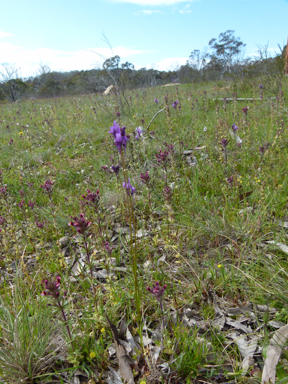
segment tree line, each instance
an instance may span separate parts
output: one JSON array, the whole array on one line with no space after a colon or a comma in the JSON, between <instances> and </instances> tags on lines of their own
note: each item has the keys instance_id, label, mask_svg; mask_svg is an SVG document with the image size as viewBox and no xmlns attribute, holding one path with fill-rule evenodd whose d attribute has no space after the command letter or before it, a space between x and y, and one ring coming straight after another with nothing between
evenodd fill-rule
<instances>
[{"instance_id":1,"label":"tree line","mask_svg":"<svg viewBox=\"0 0 288 384\"><path fill-rule=\"evenodd\" d=\"M275 77L280 78L284 75L284 70L288 65L288 57L285 45L282 49L279 45L279 52L272 57L268 54L268 46L258 46L258 56L253 58L245 57L245 45L238 36L237 38L232 30L227 30L215 38L211 39L208 44L208 50L193 49L186 63L173 71L160 71L156 69L149 69L143 68L136 70L133 64L128 62L122 63L120 57L116 55L104 61L102 68L88 70L64 72L51 71L48 66L40 65L39 74L33 77L23 78L19 75L19 71L15 66L5 63L0 66L0 102L8 100L13 102L21 98L34 98L53 97L69 95L90 94L103 92L111 83L120 91L137 88L163 85L174 82L183 83L240 79L248 80L257 77L264 77L268 81L273 81Z\"/></svg>"}]
</instances>

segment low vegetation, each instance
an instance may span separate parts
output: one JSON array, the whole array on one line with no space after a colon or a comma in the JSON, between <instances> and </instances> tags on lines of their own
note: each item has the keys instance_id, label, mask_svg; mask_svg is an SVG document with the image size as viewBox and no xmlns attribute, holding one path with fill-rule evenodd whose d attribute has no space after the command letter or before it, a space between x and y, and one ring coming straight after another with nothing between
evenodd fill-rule
<instances>
[{"instance_id":1,"label":"low vegetation","mask_svg":"<svg viewBox=\"0 0 288 384\"><path fill-rule=\"evenodd\" d=\"M276 330L286 324L288 315L287 272L288 185L287 180L288 133L287 105L288 89L287 78L270 78L266 79L179 85L132 90L105 96L99 94L25 101L0 105L0 245L1 302L0 307L0 379L2 383L193 383L260 383L269 340ZM277 383L285 382L288 374L285 349L277 367Z\"/></svg>"}]
</instances>

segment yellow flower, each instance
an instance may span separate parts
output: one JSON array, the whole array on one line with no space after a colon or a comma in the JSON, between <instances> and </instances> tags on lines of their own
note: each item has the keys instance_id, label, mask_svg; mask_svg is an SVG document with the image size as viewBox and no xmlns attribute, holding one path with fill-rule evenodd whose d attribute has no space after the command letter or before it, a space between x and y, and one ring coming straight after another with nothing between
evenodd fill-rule
<instances>
[{"instance_id":1,"label":"yellow flower","mask_svg":"<svg viewBox=\"0 0 288 384\"><path fill-rule=\"evenodd\" d=\"M19 135L22 135L23 133L24 132L19 132Z\"/></svg>"},{"instance_id":2,"label":"yellow flower","mask_svg":"<svg viewBox=\"0 0 288 384\"><path fill-rule=\"evenodd\" d=\"M133 119L136 117L134 114Z\"/></svg>"},{"instance_id":3,"label":"yellow flower","mask_svg":"<svg viewBox=\"0 0 288 384\"><path fill-rule=\"evenodd\" d=\"M102 328L101 331L102 335L103 334L106 332L104 328Z\"/></svg>"},{"instance_id":4,"label":"yellow flower","mask_svg":"<svg viewBox=\"0 0 288 384\"><path fill-rule=\"evenodd\" d=\"M220 265L219 263L217 267L220 269L222 267L221 263Z\"/></svg>"},{"instance_id":5,"label":"yellow flower","mask_svg":"<svg viewBox=\"0 0 288 384\"><path fill-rule=\"evenodd\" d=\"M95 352L90 352L90 355L89 355L91 359L95 358L96 355Z\"/></svg>"}]
</instances>

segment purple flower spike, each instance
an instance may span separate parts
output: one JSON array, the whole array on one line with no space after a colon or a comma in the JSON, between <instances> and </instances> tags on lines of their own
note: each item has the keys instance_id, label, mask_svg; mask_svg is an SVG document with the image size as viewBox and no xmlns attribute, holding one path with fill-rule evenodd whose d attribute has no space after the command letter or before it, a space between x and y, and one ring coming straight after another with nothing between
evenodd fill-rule
<instances>
[{"instance_id":1,"label":"purple flower spike","mask_svg":"<svg viewBox=\"0 0 288 384\"><path fill-rule=\"evenodd\" d=\"M156 281L152 288L148 286L147 289L158 301L161 301L163 294L164 294L167 287L167 284L166 284L162 287L160 286L159 281Z\"/></svg>"},{"instance_id":2,"label":"purple flower spike","mask_svg":"<svg viewBox=\"0 0 288 384\"><path fill-rule=\"evenodd\" d=\"M138 140L141 136L143 134L143 130L142 127L137 127L136 130L137 133L136 134L135 139Z\"/></svg>"},{"instance_id":3,"label":"purple flower spike","mask_svg":"<svg viewBox=\"0 0 288 384\"><path fill-rule=\"evenodd\" d=\"M224 148L228 145L229 141L225 138L224 137L220 143L220 145L224 147Z\"/></svg>"},{"instance_id":4,"label":"purple flower spike","mask_svg":"<svg viewBox=\"0 0 288 384\"><path fill-rule=\"evenodd\" d=\"M178 104L179 104L179 101L177 100L173 102L172 107L176 109Z\"/></svg>"},{"instance_id":5,"label":"purple flower spike","mask_svg":"<svg viewBox=\"0 0 288 384\"><path fill-rule=\"evenodd\" d=\"M114 172L116 176L118 176L120 169L120 165L119 164L115 166L113 164L111 167L112 171Z\"/></svg>"},{"instance_id":6,"label":"purple flower spike","mask_svg":"<svg viewBox=\"0 0 288 384\"><path fill-rule=\"evenodd\" d=\"M40 186L43 190L45 192L49 194L53 193L52 192L53 182L49 179L43 184L45 185L40 185Z\"/></svg>"},{"instance_id":7,"label":"purple flower spike","mask_svg":"<svg viewBox=\"0 0 288 384\"><path fill-rule=\"evenodd\" d=\"M157 105L159 102L160 101L156 98L155 97L154 101Z\"/></svg>"},{"instance_id":8,"label":"purple flower spike","mask_svg":"<svg viewBox=\"0 0 288 384\"><path fill-rule=\"evenodd\" d=\"M261 83L259 86L260 89L263 89L263 85Z\"/></svg>"},{"instance_id":9,"label":"purple flower spike","mask_svg":"<svg viewBox=\"0 0 288 384\"><path fill-rule=\"evenodd\" d=\"M113 126L110 127L110 129L109 133L110 133L114 136L115 140L114 142L120 154L121 154L122 146L124 149L125 152L126 150L126 146L130 136L126 134L125 129L126 131L126 127L119 128L121 127L114 121Z\"/></svg>"},{"instance_id":10,"label":"purple flower spike","mask_svg":"<svg viewBox=\"0 0 288 384\"><path fill-rule=\"evenodd\" d=\"M57 276L55 281L53 282L49 282L46 278L43 282L44 289L42 293L40 294L43 296L51 296L56 300L58 301L60 298L60 294L59 290L61 281L61 277L59 276Z\"/></svg>"},{"instance_id":11,"label":"purple flower spike","mask_svg":"<svg viewBox=\"0 0 288 384\"><path fill-rule=\"evenodd\" d=\"M233 124L232 127L232 129L235 133L239 128L235 125L237 124Z\"/></svg>"},{"instance_id":12,"label":"purple flower spike","mask_svg":"<svg viewBox=\"0 0 288 384\"><path fill-rule=\"evenodd\" d=\"M124 188L125 188L127 192L127 193L130 197L130 192L132 196L136 191L136 188L132 187L132 185L130 183L130 178L128 178L128 180L127 184L124 180L123 187Z\"/></svg>"},{"instance_id":13,"label":"purple flower spike","mask_svg":"<svg viewBox=\"0 0 288 384\"><path fill-rule=\"evenodd\" d=\"M142 173L140 174L141 180L144 184L148 185L150 180L149 172L148 171L144 174Z\"/></svg>"},{"instance_id":14,"label":"purple flower spike","mask_svg":"<svg viewBox=\"0 0 288 384\"><path fill-rule=\"evenodd\" d=\"M84 214L80 214L80 217L73 217L71 218L75 221L72 221L67 225L75 227L78 233L84 235L91 223L90 221L85 219L84 216Z\"/></svg>"},{"instance_id":15,"label":"purple flower spike","mask_svg":"<svg viewBox=\"0 0 288 384\"><path fill-rule=\"evenodd\" d=\"M41 229L43 229L45 222L45 221L40 222L36 221L36 226Z\"/></svg>"},{"instance_id":16,"label":"purple flower spike","mask_svg":"<svg viewBox=\"0 0 288 384\"><path fill-rule=\"evenodd\" d=\"M87 196L83 195L82 194L82 198L86 200L86 204L91 205L95 205L93 206L97 207L100 199L100 193L98 189L95 194L94 192L92 193L88 188L87 190Z\"/></svg>"},{"instance_id":17,"label":"purple flower spike","mask_svg":"<svg viewBox=\"0 0 288 384\"><path fill-rule=\"evenodd\" d=\"M247 106L242 108L243 113L247 115L249 107Z\"/></svg>"}]
</instances>

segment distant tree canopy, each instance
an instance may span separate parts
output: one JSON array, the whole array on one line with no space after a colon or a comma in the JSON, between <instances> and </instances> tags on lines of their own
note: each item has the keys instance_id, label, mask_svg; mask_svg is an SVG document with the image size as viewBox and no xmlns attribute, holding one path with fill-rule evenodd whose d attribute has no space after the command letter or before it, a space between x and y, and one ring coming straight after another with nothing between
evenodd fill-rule
<instances>
[{"instance_id":1,"label":"distant tree canopy","mask_svg":"<svg viewBox=\"0 0 288 384\"><path fill-rule=\"evenodd\" d=\"M162 71L155 69L140 68L136 70L133 64L128 62L121 63L121 58L116 55L105 60L101 68L89 70L62 72L51 71L48 66L40 64L38 75L24 79L20 77L19 70L15 66L5 63L0 66L0 103L6 100L15 101L22 97L51 97L103 92L110 85L116 85L119 92L134 88L155 86L171 83L172 79L177 82L186 83L205 81L216 81L224 78L231 79L238 76L249 79L258 76L266 76L271 83L276 76L280 77L284 75L284 68L288 73L288 54L285 47L272 59L268 53L268 46L258 47L259 53L258 58L244 58L244 49L246 45L235 35L233 30L227 30L209 41L207 50L193 49L185 65L173 71Z\"/></svg>"}]
</instances>

